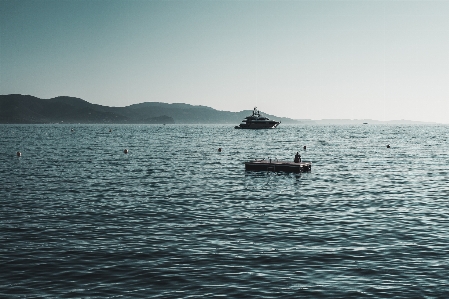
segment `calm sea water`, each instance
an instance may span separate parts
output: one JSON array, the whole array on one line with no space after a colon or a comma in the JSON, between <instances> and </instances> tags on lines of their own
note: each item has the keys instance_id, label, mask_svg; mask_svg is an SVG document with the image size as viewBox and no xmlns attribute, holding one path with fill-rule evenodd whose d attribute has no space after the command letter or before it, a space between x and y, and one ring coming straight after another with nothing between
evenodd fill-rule
<instances>
[{"instance_id":1,"label":"calm sea water","mask_svg":"<svg viewBox=\"0 0 449 299\"><path fill-rule=\"evenodd\" d=\"M0 297L97 298L212 298L217 297L244 298L449 298L449 126L281 126L274 130L235 130L232 125L75 125L0 125ZM300 174L245 172L243 162L255 158L292 159L298 150L304 160L313 162L312 172Z\"/></svg>"}]
</instances>

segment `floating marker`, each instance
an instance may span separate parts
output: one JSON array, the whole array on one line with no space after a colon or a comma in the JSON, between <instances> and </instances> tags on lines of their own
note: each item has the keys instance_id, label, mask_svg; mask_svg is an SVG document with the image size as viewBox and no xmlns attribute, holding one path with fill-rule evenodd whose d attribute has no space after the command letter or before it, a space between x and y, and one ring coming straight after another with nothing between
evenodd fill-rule
<instances>
[{"instance_id":1,"label":"floating marker","mask_svg":"<svg viewBox=\"0 0 449 299\"><path fill-rule=\"evenodd\" d=\"M390 148L390 145L388 143L387 148Z\"/></svg>"},{"instance_id":2,"label":"floating marker","mask_svg":"<svg viewBox=\"0 0 449 299\"><path fill-rule=\"evenodd\" d=\"M22 155L20 151L17 151L16 155L18 156L16 157L21 157L21 155Z\"/></svg>"},{"instance_id":3,"label":"floating marker","mask_svg":"<svg viewBox=\"0 0 449 299\"><path fill-rule=\"evenodd\" d=\"M220 148L218 148L218 152L221 152L223 150Z\"/></svg>"},{"instance_id":4,"label":"floating marker","mask_svg":"<svg viewBox=\"0 0 449 299\"><path fill-rule=\"evenodd\" d=\"M128 149L125 149L124 152L126 155L128 153Z\"/></svg>"},{"instance_id":5,"label":"floating marker","mask_svg":"<svg viewBox=\"0 0 449 299\"><path fill-rule=\"evenodd\" d=\"M303 149L306 150L306 146L304 144Z\"/></svg>"}]
</instances>

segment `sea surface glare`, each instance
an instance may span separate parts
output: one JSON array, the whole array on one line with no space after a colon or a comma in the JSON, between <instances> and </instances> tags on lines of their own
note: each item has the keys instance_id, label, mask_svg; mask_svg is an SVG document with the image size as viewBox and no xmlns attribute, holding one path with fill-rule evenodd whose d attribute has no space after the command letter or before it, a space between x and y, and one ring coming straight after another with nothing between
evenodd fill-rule
<instances>
[{"instance_id":1,"label":"sea surface glare","mask_svg":"<svg viewBox=\"0 0 449 299\"><path fill-rule=\"evenodd\" d=\"M0 298L216 298L449 298L449 126L394 126L386 125L322 126L282 125L276 130L236 130L229 125L0 125ZM292 161L297 150L305 161L312 161L312 172L300 174L245 172L243 162L256 158L268 158Z\"/></svg>"}]
</instances>

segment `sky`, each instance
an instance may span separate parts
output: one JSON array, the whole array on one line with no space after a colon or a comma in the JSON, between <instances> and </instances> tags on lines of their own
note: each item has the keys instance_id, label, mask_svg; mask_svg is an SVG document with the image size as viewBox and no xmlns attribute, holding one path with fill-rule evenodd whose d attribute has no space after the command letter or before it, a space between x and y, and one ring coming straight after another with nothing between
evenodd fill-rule
<instances>
[{"instance_id":1,"label":"sky","mask_svg":"<svg viewBox=\"0 0 449 299\"><path fill-rule=\"evenodd\" d=\"M43 98L51 98L63 95L77 97L96 104L119 107L145 102L185 103L206 106L225 111L251 110L256 106L263 112L278 116L299 119L346 119L409 120L449 124L449 0L436 1L380 0L322 1L318 0L272 1L210 1L86 0L27 1L0 0L0 94L27 94Z\"/></svg>"}]
</instances>

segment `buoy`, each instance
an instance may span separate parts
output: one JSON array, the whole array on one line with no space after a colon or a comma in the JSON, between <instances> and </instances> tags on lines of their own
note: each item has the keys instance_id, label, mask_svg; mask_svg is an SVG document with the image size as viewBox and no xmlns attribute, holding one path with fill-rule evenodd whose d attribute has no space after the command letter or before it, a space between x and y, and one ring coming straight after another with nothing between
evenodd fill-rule
<instances>
[{"instance_id":1,"label":"buoy","mask_svg":"<svg viewBox=\"0 0 449 299\"><path fill-rule=\"evenodd\" d=\"M72 127L71 129L72 133L74 130Z\"/></svg>"},{"instance_id":2,"label":"buoy","mask_svg":"<svg viewBox=\"0 0 449 299\"><path fill-rule=\"evenodd\" d=\"M387 148L390 148L390 145L388 143Z\"/></svg>"},{"instance_id":3,"label":"buoy","mask_svg":"<svg viewBox=\"0 0 449 299\"><path fill-rule=\"evenodd\" d=\"M109 129L109 132L111 132L111 129Z\"/></svg>"},{"instance_id":4,"label":"buoy","mask_svg":"<svg viewBox=\"0 0 449 299\"><path fill-rule=\"evenodd\" d=\"M221 152L223 150L220 148L218 148L218 152Z\"/></svg>"},{"instance_id":5,"label":"buoy","mask_svg":"<svg viewBox=\"0 0 449 299\"><path fill-rule=\"evenodd\" d=\"M304 144L303 149L306 150L306 146Z\"/></svg>"},{"instance_id":6,"label":"buoy","mask_svg":"<svg viewBox=\"0 0 449 299\"><path fill-rule=\"evenodd\" d=\"M128 153L128 149L125 149L124 152L126 155Z\"/></svg>"},{"instance_id":7,"label":"buoy","mask_svg":"<svg viewBox=\"0 0 449 299\"><path fill-rule=\"evenodd\" d=\"M16 155L18 156L16 157L20 157L22 155L20 151L17 151Z\"/></svg>"}]
</instances>

